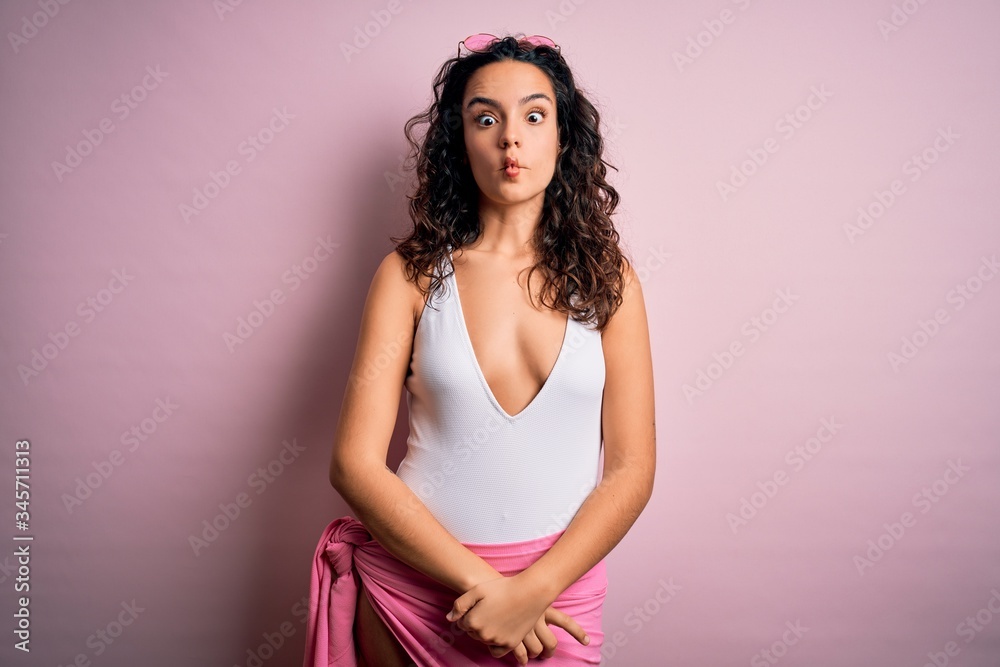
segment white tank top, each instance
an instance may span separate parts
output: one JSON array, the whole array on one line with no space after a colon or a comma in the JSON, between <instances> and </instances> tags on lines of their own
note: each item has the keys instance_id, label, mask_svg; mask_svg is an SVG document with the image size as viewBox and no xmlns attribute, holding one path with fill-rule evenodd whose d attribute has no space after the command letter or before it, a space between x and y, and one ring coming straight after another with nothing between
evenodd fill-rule
<instances>
[{"instance_id":1,"label":"white tank top","mask_svg":"<svg viewBox=\"0 0 1000 667\"><path fill-rule=\"evenodd\" d=\"M531 540L565 530L580 506L598 482L602 442L601 423L605 369L601 332L570 317L557 360L541 390L521 412L511 416L501 408L489 387L475 357L459 299L449 247L448 272L439 290L425 305L416 330L406 383L409 423L407 452L396 473L452 536L466 544L494 544Z\"/></svg>"}]
</instances>

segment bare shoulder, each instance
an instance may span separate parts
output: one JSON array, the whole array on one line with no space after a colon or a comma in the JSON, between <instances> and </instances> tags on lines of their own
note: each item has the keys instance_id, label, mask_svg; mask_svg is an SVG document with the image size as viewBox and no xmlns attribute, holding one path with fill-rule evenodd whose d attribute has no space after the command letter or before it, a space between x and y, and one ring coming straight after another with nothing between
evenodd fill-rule
<instances>
[{"instance_id":1,"label":"bare shoulder","mask_svg":"<svg viewBox=\"0 0 1000 667\"><path fill-rule=\"evenodd\" d=\"M382 259L372 278L365 302L352 377L363 376L369 380L366 386L370 390L373 383L389 382L386 391L398 391L406 370L416 327L416 317L419 312L418 304L422 303L420 290L407 277L403 258L394 250ZM371 368L380 364L385 365L387 353L393 362L377 374L379 379L374 380Z\"/></svg>"},{"instance_id":2,"label":"bare shoulder","mask_svg":"<svg viewBox=\"0 0 1000 667\"><path fill-rule=\"evenodd\" d=\"M380 303L388 301L388 306L397 311L407 310L411 315L414 326L422 310L423 300L421 289L427 282L426 277L420 276L420 287L412 282L407 276L405 259L394 249L383 258L374 275L370 289L369 298L376 300Z\"/></svg>"},{"instance_id":3,"label":"bare shoulder","mask_svg":"<svg viewBox=\"0 0 1000 667\"><path fill-rule=\"evenodd\" d=\"M635 342L635 334L647 331L647 323L646 310L641 282L630 263L626 259L623 272L624 286L622 297L622 303L612 317L604 333L605 342L610 335L612 339L622 338Z\"/></svg>"}]
</instances>

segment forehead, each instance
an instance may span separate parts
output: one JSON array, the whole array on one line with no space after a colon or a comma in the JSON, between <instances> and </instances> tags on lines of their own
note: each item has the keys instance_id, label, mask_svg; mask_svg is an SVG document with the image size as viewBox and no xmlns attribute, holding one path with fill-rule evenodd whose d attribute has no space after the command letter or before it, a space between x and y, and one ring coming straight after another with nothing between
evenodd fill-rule
<instances>
[{"instance_id":1,"label":"forehead","mask_svg":"<svg viewBox=\"0 0 1000 667\"><path fill-rule=\"evenodd\" d=\"M470 98L476 95L482 95L497 99L502 102L513 102L529 94L539 92L545 93L555 101L555 94L548 76L538 67L529 63L514 61L500 61L483 66L474 72L467 82L462 105Z\"/></svg>"}]
</instances>

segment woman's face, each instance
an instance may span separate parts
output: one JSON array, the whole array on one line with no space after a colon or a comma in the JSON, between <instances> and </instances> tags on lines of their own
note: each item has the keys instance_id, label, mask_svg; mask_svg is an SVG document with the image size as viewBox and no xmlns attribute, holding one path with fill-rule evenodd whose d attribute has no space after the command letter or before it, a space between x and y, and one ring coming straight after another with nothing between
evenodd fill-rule
<instances>
[{"instance_id":1,"label":"woman's face","mask_svg":"<svg viewBox=\"0 0 1000 667\"><path fill-rule=\"evenodd\" d=\"M547 75L535 65L517 61L500 61L481 67L468 80L462 102L463 133L471 170L483 196L498 204L523 203L542 196L553 176L559 149L559 142L555 93ZM508 157L516 158L517 170L507 169L505 162Z\"/></svg>"}]
</instances>

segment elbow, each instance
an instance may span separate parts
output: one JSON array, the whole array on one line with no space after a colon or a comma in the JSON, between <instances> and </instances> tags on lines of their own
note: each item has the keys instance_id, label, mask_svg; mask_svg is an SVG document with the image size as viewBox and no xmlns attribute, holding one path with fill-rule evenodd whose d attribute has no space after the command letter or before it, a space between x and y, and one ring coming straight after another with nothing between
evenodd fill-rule
<instances>
[{"instance_id":1,"label":"elbow","mask_svg":"<svg viewBox=\"0 0 1000 667\"><path fill-rule=\"evenodd\" d=\"M652 465L643 477L641 486L642 490L641 501L641 508L645 508L645 507L651 499L653 493L655 481L655 465Z\"/></svg>"},{"instance_id":2,"label":"elbow","mask_svg":"<svg viewBox=\"0 0 1000 667\"><path fill-rule=\"evenodd\" d=\"M653 489L653 482L651 478L649 485L645 488L640 500L641 504L640 507L640 511L644 510L648 504L652 497Z\"/></svg>"},{"instance_id":3,"label":"elbow","mask_svg":"<svg viewBox=\"0 0 1000 667\"><path fill-rule=\"evenodd\" d=\"M354 496L359 484L368 484L375 480L377 475L384 466L362 461L355 461L347 462L334 458L331 463L329 474L329 480L332 487L346 500Z\"/></svg>"},{"instance_id":4,"label":"elbow","mask_svg":"<svg viewBox=\"0 0 1000 667\"><path fill-rule=\"evenodd\" d=\"M630 503L637 517L645 508L651 499L653 489L652 478L648 477L634 478L628 487L631 491Z\"/></svg>"},{"instance_id":5,"label":"elbow","mask_svg":"<svg viewBox=\"0 0 1000 667\"><path fill-rule=\"evenodd\" d=\"M651 463L632 470L630 485L635 491L636 501L641 512L652 498L655 479L655 464Z\"/></svg>"},{"instance_id":6,"label":"elbow","mask_svg":"<svg viewBox=\"0 0 1000 667\"><path fill-rule=\"evenodd\" d=\"M639 466L624 464L604 471L602 483L606 483L618 489L630 498L629 504L637 508L638 513L642 511L651 499L654 485L655 469L655 464Z\"/></svg>"},{"instance_id":7,"label":"elbow","mask_svg":"<svg viewBox=\"0 0 1000 667\"><path fill-rule=\"evenodd\" d=\"M328 479L332 487L337 491L343 495L343 488L345 483L350 477L343 463L335 458L331 462Z\"/></svg>"}]
</instances>

